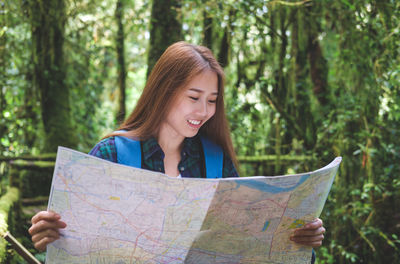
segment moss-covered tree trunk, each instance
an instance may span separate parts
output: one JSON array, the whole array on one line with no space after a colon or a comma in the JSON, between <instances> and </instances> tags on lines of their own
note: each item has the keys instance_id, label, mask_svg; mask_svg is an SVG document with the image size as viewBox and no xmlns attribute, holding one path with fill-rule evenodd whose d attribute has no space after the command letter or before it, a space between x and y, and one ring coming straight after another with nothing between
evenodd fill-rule
<instances>
[{"instance_id":1,"label":"moss-covered tree trunk","mask_svg":"<svg viewBox=\"0 0 400 264\"><path fill-rule=\"evenodd\" d=\"M117 122L121 124L124 119L126 114L126 107L125 103L126 97L126 75L125 56L124 33L123 14L124 8L122 0L118 0L116 5L115 16L117 23L118 27L116 39L117 62L118 76L118 85L119 93L118 104L118 108L116 118Z\"/></svg>"},{"instance_id":2,"label":"moss-covered tree trunk","mask_svg":"<svg viewBox=\"0 0 400 264\"><path fill-rule=\"evenodd\" d=\"M39 89L41 98L41 111L45 134L45 143L42 149L46 152L54 152L59 145L71 147L75 147L76 143L75 136L70 113L69 89L65 82L66 72L64 61L63 44L64 46L64 31L66 19L66 8L64 0L50 0L46 1L34 0L30 0L29 4L32 39L32 51L34 66L34 84L36 89Z\"/></svg>"},{"instance_id":3,"label":"moss-covered tree trunk","mask_svg":"<svg viewBox=\"0 0 400 264\"><path fill-rule=\"evenodd\" d=\"M213 18L206 8L203 11L203 45L207 47L212 50L212 44L213 26L212 28L213 22Z\"/></svg>"},{"instance_id":4,"label":"moss-covered tree trunk","mask_svg":"<svg viewBox=\"0 0 400 264\"><path fill-rule=\"evenodd\" d=\"M152 7L150 29L150 41L148 57L148 69L147 74L148 76L156 62L168 46L178 41L183 40L182 34L181 11L181 0L154 0Z\"/></svg>"},{"instance_id":5,"label":"moss-covered tree trunk","mask_svg":"<svg viewBox=\"0 0 400 264\"><path fill-rule=\"evenodd\" d=\"M307 21L309 18L304 13L299 10L301 12L293 12L292 19L293 31L297 34L292 39L293 41L296 37L295 45L298 47L293 47L296 53L295 56L295 83L296 89L295 93L297 106L296 107L296 118L302 132L301 135L304 142L304 147L308 150L312 150L315 146L317 140L316 125L314 115L311 108L311 102L310 98L312 93L311 88L307 80L310 68L305 66L307 63L307 57L309 50L307 44L307 39L303 36L309 36L309 28L304 23L300 29L297 24L300 23L300 20ZM299 18L299 15L304 16Z\"/></svg>"},{"instance_id":6,"label":"moss-covered tree trunk","mask_svg":"<svg viewBox=\"0 0 400 264\"><path fill-rule=\"evenodd\" d=\"M0 70L2 75L6 75L6 69L9 67L7 63L9 61L8 57L8 53L6 48L7 42L7 35L8 31L4 29L1 35L0 33ZM7 77L5 78L0 78L0 134L1 138L7 131L7 126L5 122L3 122L4 118L4 110L6 106L5 90ZM6 7L8 6L3 3L0 6L0 11L2 14L0 17L0 27L3 29L7 28ZM0 143L0 152L2 152L4 147Z\"/></svg>"},{"instance_id":7,"label":"moss-covered tree trunk","mask_svg":"<svg viewBox=\"0 0 400 264\"><path fill-rule=\"evenodd\" d=\"M220 64L224 67L228 66L229 62L229 56L231 48L231 35L234 28L234 23L233 23L236 18L235 19L237 10L230 9L229 12L229 19L228 23L223 30L224 30L224 32L220 45L220 47L218 55L218 60Z\"/></svg>"},{"instance_id":8,"label":"moss-covered tree trunk","mask_svg":"<svg viewBox=\"0 0 400 264\"><path fill-rule=\"evenodd\" d=\"M322 51L318 38L318 37L321 32L321 28L320 23L317 16L322 16L321 8L317 5L310 5L305 8L305 21L305 25L307 28L307 43L308 41L307 49L308 57L310 65L310 72L311 78L313 85L313 92L322 106L326 106L329 102L328 97L329 93L328 88L328 68L327 61L324 57Z\"/></svg>"}]
</instances>

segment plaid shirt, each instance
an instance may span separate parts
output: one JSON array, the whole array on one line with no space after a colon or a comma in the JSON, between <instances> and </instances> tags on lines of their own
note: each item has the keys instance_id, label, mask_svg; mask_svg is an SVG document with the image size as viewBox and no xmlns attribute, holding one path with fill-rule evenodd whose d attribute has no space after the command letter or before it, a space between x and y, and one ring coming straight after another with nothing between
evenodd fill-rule
<instances>
[{"instance_id":1,"label":"plaid shirt","mask_svg":"<svg viewBox=\"0 0 400 264\"><path fill-rule=\"evenodd\" d=\"M192 138L185 138L181 154L181 160L178 165L178 169L182 177L201 178L205 178L205 166L204 155L199 135ZM165 173L164 168L164 153L154 137L145 141L141 141L142 157L142 168L145 169ZM99 142L88 154L113 162L117 162L117 155L114 137L109 137ZM230 158L224 154L223 163L223 171L222 175L224 178L229 177L239 177L237 172Z\"/></svg>"}]
</instances>

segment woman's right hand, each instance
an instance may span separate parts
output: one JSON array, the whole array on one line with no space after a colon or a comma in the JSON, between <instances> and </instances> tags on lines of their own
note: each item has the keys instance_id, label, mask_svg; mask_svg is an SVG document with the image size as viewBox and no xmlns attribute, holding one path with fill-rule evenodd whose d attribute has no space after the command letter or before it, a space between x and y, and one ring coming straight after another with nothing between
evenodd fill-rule
<instances>
[{"instance_id":1,"label":"woman's right hand","mask_svg":"<svg viewBox=\"0 0 400 264\"><path fill-rule=\"evenodd\" d=\"M47 245L52 242L59 238L59 228L66 228L66 223L60 220L60 215L54 212L48 211L41 211L31 218L32 226L28 229L29 233L32 237L32 241L35 248L41 251L45 250Z\"/></svg>"}]
</instances>

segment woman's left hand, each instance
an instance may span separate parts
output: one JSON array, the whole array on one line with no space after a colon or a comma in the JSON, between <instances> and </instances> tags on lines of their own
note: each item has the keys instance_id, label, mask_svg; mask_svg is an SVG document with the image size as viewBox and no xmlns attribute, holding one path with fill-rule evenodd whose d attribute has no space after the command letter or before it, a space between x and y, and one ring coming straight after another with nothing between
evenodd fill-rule
<instances>
[{"instance_id":1,"label":"woman's left hand","mask_svg":"<svg viewBox=\"0 0 400 264\"><path fill-rule=\"evenodd\" d=\"M323 223L321 219L318 218L314 220L314 221L307 224L304 227L296 229L292 235L291 234L290 240L302 245L314 247L319 247L322 245L322 241L324 238L325 228L323 227Z\"/></svg>"}]
</instances>

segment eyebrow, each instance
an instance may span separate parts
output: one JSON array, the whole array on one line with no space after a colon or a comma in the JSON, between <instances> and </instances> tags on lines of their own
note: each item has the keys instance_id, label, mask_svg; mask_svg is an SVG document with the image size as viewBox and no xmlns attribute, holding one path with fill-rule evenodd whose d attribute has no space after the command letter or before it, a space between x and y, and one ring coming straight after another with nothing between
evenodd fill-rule
<instances>
[{"instance_id":1,"label":"eyebrow","mask_svg":"<svg viewBox=\"0 0 400 264\"><path fill-rule=\"evenodd\" d=\"M196 88L192 87L194 88L191 88L188 90L200 93L203 93L204 91L200 89ZM218 95L218 92L214 92L214 93L211 94L213 95Z\"/></svg>"}]
</instances>

